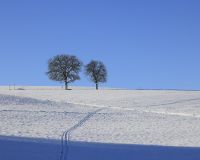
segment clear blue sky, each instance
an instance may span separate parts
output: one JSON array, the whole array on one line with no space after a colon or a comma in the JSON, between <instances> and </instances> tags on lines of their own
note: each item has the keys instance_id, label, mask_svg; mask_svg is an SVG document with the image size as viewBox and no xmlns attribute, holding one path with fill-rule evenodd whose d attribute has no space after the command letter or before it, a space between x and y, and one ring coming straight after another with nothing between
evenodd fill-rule
<instances>
[{"instance_id":1,"label":"clear blue sky","mask_svg":"<svg viewBox=\"0 0 200 160\"><path fill-rule=\"evenodd\" d=\"M161 89L165 88L172 89L200 89L200 0L53 0L0 0L0 85L6 85L10 83L14 83L20 85L60 85L60 83L50 81L45 74L47 70L47 62L49 58L57 54L63 53L77 55L84 63L88 63L92 59L102 60L107 66L109 73L109 77L106 86L115 87L148 89L152 88L157 89ZM73 84L75 85L88 86L93 85L82 75L82 80Z\"/></svg>"}]
</instances>

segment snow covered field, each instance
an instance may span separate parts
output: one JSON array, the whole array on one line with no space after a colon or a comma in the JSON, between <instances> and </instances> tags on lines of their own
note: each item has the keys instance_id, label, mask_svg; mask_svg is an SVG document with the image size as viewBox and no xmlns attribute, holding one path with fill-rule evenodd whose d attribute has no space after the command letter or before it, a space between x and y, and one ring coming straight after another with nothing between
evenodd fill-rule
<instances>
[{"instance_id":1,"label":"snow covered field","mask_svg":"<svg viewBox=\"0 0 200 160\"><path fill-rule=\"evenodd\" d=\"M113 160L121 159L126 160L132 159L143 160L174 160L191 160L200 159L200 91L175 91L131 90L105 89L97 91L90 88L85 88L73 87L73 90L65 91L58 87L16 87L16 90L8 90L8 87L0 87L0 159L8 160L15 159L23 160L27 159L32 160L58 160L68 159L71 160L79 159L86 160Z\"/></svg>"}]
</instances>

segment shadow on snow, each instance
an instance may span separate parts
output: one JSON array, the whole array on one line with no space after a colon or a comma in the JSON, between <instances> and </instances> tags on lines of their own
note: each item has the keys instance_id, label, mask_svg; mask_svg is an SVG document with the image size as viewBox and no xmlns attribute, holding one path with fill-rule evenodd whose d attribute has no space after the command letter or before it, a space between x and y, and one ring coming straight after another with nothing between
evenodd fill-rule
<instances>
[{"instance_id":1,"label":"shadow on snow","mask_svg":"<svg viewBox=\"0 0 200 160\"><path fill-rule=\"evenodd\" d=\"M195 160L200 159L200 147L178 147L162 146L140 145L116 144L95 143L83 142L70 142L68 155L66 157L67 160L135 160L180 160ZM35 139L27 138L12 137L0 136L0 159L3 160L58 160L60 155L61 146L60 141L56 140Z\"/></svg>"}]
</instances>

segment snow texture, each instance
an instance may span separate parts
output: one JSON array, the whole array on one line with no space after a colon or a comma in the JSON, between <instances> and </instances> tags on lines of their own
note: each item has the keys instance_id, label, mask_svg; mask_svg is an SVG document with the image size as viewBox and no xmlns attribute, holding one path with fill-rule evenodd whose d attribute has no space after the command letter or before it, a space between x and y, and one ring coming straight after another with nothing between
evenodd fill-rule
<instances>
[{"instance_id":1,"label":"snow texture","mask_svg":"<svg viewBox=\"0 0 200 160\"><path fill-rule=\"evenodd\" d=\"M64 160L74 160L78 159L89 160L103 159L108 160L117 159L158 160L174 160L193 160L200 159L200 124L200 91L159 91L103 89L98 91L89 88L73 88L73 90L65 91L55 87L28 87L18 90L9 90L5 87L0 87L0 159L8 160L15 159L23 160L27 159L32 160L51 160L55 159Z\"/></svg>"}]
</instances>

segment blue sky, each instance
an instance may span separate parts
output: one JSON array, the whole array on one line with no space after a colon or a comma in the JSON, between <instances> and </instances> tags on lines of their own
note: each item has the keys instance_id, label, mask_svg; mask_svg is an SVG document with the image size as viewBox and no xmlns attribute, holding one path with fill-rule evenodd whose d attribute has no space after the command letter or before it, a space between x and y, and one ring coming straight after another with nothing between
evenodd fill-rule
<instances>
[{"instance_id":1,"label":"blue sky","mask_svg":"<svg viewBox=\"0 0 200 160\"><path fill-rule=\"evenodd\" d=\"M57 54L73 54L80 58L84 63L88 63L92 59L100 60L104 62L108 68L109 74L108 82L105 85L109 87L118 87L136 89L200 89L200 0L88 0L61 0L57 1L49 0L0 0L0 85L14 84L23 85L61 85L57 82L50 81L45 74L47 70L47 62L49 58ZM88 86L93 85L83 74L82 79L72 85Z\"/></svg>"}]
</instances>

